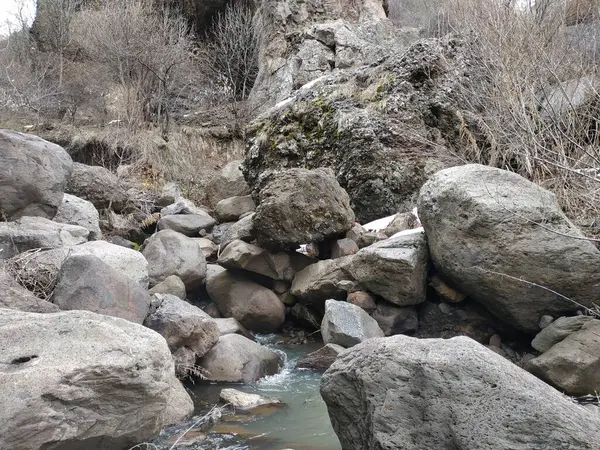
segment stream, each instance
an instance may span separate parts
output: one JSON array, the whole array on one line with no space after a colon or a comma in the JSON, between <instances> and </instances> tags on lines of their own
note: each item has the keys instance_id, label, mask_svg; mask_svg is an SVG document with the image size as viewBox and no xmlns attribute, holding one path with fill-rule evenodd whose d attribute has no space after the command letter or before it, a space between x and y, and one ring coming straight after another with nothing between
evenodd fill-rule
<instances>
[{"instance_id":1,"label":"stream","mask_svg":"<svg viewBox=\"0 0 600 450\"><path fill-rule=\"evenodd\" d=\"M203 416L218 402L221 389L229 387L242 391L281 399L284 405L260 407L248 412L238 411L224 415L215 427L205 432L193 430L189 432L178 442L176 449L183 450L340 450L341 446L331 426L326 407L319 393L319 385L321 373L308 370L300 370L294 369L296 361L306 354L318 349L322 344L313 343L290 346L280 343L281 335L270 334L255 336L258 342L281 354L284 359L284 365L279 373L250 384L197 382L188 386L196 407L195 416ZM167 450L190 424L187 423L167 428L154 443L158 448Z\"/></svg>"}]
</instances>

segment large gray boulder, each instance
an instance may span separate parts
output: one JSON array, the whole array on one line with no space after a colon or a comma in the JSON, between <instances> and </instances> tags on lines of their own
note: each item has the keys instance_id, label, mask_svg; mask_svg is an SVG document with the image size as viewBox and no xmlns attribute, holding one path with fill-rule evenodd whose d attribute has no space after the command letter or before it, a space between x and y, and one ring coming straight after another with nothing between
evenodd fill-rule
<instances>
[{"instance_id":1,"label":"large gray boulder","mask_svg":"<svg viewBox=\"0 0 600 450\"><path fill-rule=\"evenodd\" d=\"M74 163L72 174L67 186L66 192L83 199L91 202L98 210L111 209L117 213L128 212L133 208L133 206L125 190L120 184L118 178L108 170L100 166L90 166L79 163Z\"/></svg>"},{"instance_id":2,"label":"large gray boulder","mask_svg":"<svg viewBox=\"0 0 600 450\"><path fill-rule=\"evenodd\" d=\"M384 333L379 326L376 320L372 318L361 308L355 305L345 302L333 300L327 300L325 304L325 313L321 325L321 335L325 344L336 344L348 348L366 340L377 337L383 337Z\"/></svg>"},{"instance_id":3,"label":"large gray boulder","mask_svg":"<svg viewBox=\"0 0 600 450\"><path fill-rule=\"evenodd\" d=\"M193 351L196 357L203 357L217 342L221 333L217 323L201 309L182 300L175 296L166 294L155 294L160 303L158 308L145 319L144 325L160 334L165 338L173 354L180 348L185 347Z\"/></svg>"},{"instance_id":4,"label":"large gray boulder","mask_svg":"<svg viewBox=\"0 0 600 450\"><path fill-rule=\"evenodd\" d=\"M24 134L8 130L0 130L0 216L5 220L14 220L23 216L36 216L53 219L60 204L72 170L72 160L65 150L61 147L46 141L36 136Z\"/></svg>"},{"instance_id":5,"label":"large gray boulder","mask_svg":"<svg viewBox=\"0 0 600 450\"><path fill-rule=\"evenodd\" d=\"M324 375L321 382L321 394L327 405L330 419L344 450L402 449L407 450L442 449L483 450L514 449L541 450L563 448L589 450L600 448L600 435L590 432L600 427L600 419L535 377L485 347L466 337L448 339L418 339L399 335L389 338L368 340L341 354Z\"/></svg>"},{"instance_id":6,"label":"large gray boulder","mask_svg":"<svg viewBox=\"0 0 600 450\"><path fill-rule=\"evenodd\" d=\"M258 205L253 220L253 230L260 245L269 248L295 251L301 244L320 242L330 238L342 236L353 227L355 218L349 203L349 197L336 180L331 170L327 169L308 170L304 169L290 169L273 173L266 177L256 197Z\"/></svg>"},{"instance_id":7,"label":"large gray boulder","mask_svg":"<svg viewBox=\"0 0 600 450\"><path fill-rule=\"evenodd\" d=\"M281 363L280 357L274 352L238 334L228 334L220 337L216 345L202 358L198 361L198 365L207 371L206 377L212 381L245 382L255 381L265 376L277 373Z\"/></svg>"},{"instance_id":8,"label":"large gray boulder","mask_svg":"<svg viewBox=\"0 0 600 450\"><path fill-rule=\"evenodd\" d=\"M349 265L352 260L352 256L348 256L332 260L322 260L308 266L297 273L294 278L289 292L296 297L303 303L309 305L313 305L319 309L323 309L324 304L327 299L345 299L347 295L344 282L353 279L349 272Z\"/></svg>"},{"instance_id":9,"label":"large gray boulder","mask_svg":"<svg viewBox=\"0 0 600 450\"><path fill-rule=\"evenodd\" d=\"M217 221L207 213L200 212L196 214L179 214L163 216L158 222L157 225L158 230L172 230L191 237L198 237L201 230L210 231Z\"/></svg>"},{"instance_id":10,"label":"large gray boulder","mask_svg":"<svg viewBox=\"0 0 600 450\"><path fill-rule=\"evenodd\" d=\"M50 314L38 314L0 309L0 406L0 448L19 450L39 449L68 450L88 448L107 450L127 448L149 439L167 425L181 421L194 410L192 401L176 377L170 352L164 339L154 331L124 320L83 311L73 311Z\"/></svg>"},{"instance_id":11,"label":"large gray boulder","mask_svg":"<svg viewBox=\"0 0 600 450\"><path fill-rule=\"evenodd\" d=\"M600 320L594 319L583 324L580 330L569 335L546 351L540 356L529 361L524 368L569 395L596 395L600 390Z\"/></svg>"},{"instance_id":12,"label":"large gray boulder","mask_svg":"<svg viewBox=\"0 0 600 450\"><path fill-rule=\"evenodd\" d=\"M206 260L199 241L172 230L162 230L151 237L146 243L142 253L148 262L148 268L151 286L158 284L172 275L177 275L184 283L188 292L197 289L204 283L206 275Z\"/></svg>"},{"instance_id":13,"label":"large gray boulder","mask_svg":"<svg viewBox=\"0 0 600 450\"><path fill-rule=\"evenodd\" d=\"M251 196L247 195L248 196L237 196L224 199L218 202L215 208L215 213L219 222L224 222L237 221L242 215L255 211L256 206Z\"/></svg>"},{"instance_id":14,"label":"large gray boulder","mask_svg":"<svg viewBox=\"0 0 600 450\"><path fill-rule=\"evenodd\" d=\"M514 173L479 165L468 165L440 171L422 188L418 204L419 214L427 235L431 257L438 271L463 292L483 305L499 318L518 329L530 333L537 332L540 316L547 314L557 317L575 311L582 305L589 306L600 303L600 251L593 243L586 240L581 232L562 212L554 195Z\"/></svg>"},{"instance_id":15,"label":"large gray boulder","mask_svg":"<svg viewBox=\"0 0 600 450\"><path fill-rule=\"evenodd\" d=\"M41 248L54 248L77 245L86 242L90 233L89 230L80 226L58 223L42 217L28 217L26 216L16 220L15 222L0 222L0 259L8 259L18 254L29 250Z\"/></svg>"},{"instance_id":16,"label":"large gray boulder","mask_svg":"<svg viewBox=\"0 0 600 450\"><path fill-rule=\"evenodd\" d=\"M90 255L75 255L67 258L62 265L58 277L52 300L61 310L85 310L109 316L118 317L140 324L144 321L150 309L151 299L150 295L136 282L107 264L97 257Z\"/></svg>"},{"instance_id":17,"label":"large gray boulder","mask_svg":"<svg viewBox=\"0 0 600 450\"><path fill-rule=\"evenodd\" d=\"M210 297L216 305L223 317L233 317L246 328L252 331L267 333L279 331L283 325L285 318L285 307L276 294L267 288L240 275L227 271L223 271L207 279L206 288Z\"/></svg>"},{"instance_id":18,"label":"large gray boulder","mask_svg":"<svg viewBox=\"0 0 600 450\"><path fill-rule=\"evenodd\" d=\"M80 226L89 230L89 239L94 240L101 239L102 235L99 223L99 212L92 203L88 201L69 194L64 194L62 201L53 220L56 222Z\"/></svg>"},{"instance_id":19,"label":"large gray boulder","mask_svg":"<svg viewBox=\"0 0 600 450\"><path fill-rule=\"evenodd\" d=\"M399 306L408 306L420 304L425 301L426 293L428 262L428 252L426 238L422 231L411 232L398 235L376 243L360 250L352 259L349 270L353 277L363 286L370 291Z\"/></svg>"},{"instance_id":20,"label":"large gray boulder","mask_svg":"<svg viewBox=\"0 0 600 450\"><path fill-rule=\"evenodd\" d=\"M223 167L207 184L205 188L206 199L211 207L216 207L217 203L222 200L230 197L246 195L250 193L248 185L245 180L241 168L242 161L238 160L234 160Z\"/></svg>"},{"instance_id":21,"label":"large gray boulder","mask_svg":"<svg viewBox=\"0 0 600 450\"><path fill-rule=\"evenodd\" d=\"M247 243L241 240L235 240L228 245L218 258L218 264L229 269L242 269L268 277L275 280L286 280L290 281L293 279L295 272L290 254L284 252L272 253L258 246Z\"/></svg>"}]
</instances>

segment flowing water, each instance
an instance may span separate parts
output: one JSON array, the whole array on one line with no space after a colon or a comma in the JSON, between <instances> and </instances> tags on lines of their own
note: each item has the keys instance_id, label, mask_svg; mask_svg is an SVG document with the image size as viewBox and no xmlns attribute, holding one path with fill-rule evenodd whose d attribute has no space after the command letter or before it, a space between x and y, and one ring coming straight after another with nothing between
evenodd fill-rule
<instances>
[{"instance_id":1,"label":"flowing water","mask_svg":"<svg viewBox=\"0 0 600 450\"><path fill-rule=\"evenodd\" d=\"M198 383L190 388L195 402L197 415L203 415L217 403L221 389L229 387L245 392L280 398L285 406L261 407L246 413L237 411L233 414L224 415L217 425L207 433L191 432L186 435L184 444L176 446L178 450L282 450L286 449L301 450L340 450L341 446L332 429L325 405L319 393L320 372L294 369L296 361L301 357L319 348L318 344L307 344L291 347L275 343L279 337L275 335L257 336L260 343L283 355L284 365L279 373L249 384L217 383ZM169 440L171 444L177 435L175 429ZM186 427L181 425L180 430Z\"/></svg>"}]
</instances>

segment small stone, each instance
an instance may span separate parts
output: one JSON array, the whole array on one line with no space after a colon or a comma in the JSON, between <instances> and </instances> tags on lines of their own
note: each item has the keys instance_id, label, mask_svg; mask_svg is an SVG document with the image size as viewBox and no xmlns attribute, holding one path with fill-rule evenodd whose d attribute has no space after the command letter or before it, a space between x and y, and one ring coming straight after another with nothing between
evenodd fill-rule
<instances>
[{"instance_id":1,"label":"small stone","mask_svg":"<svg viewBox=\"0 0 600 450\"><path fill-rule=\"evenodd\" d=\"M490 346L500 348L502 343L501 337L497 334L495 334L491 336L489 343Z\"/></svg>"},{"instance_id":2,"label":"small stone","mask_svg":"<svg viewBox=\"0 0 600 450\"><path fill-rule=\"evenodd\" d=\"M370 293L365 291L357 291L348 293L347 302L358 306L364 310L369 314L374 311L377 307L374 296Z\"/></svg>"},{"instance_id":3,"label":"small stone","mask_svg":"<svg viewBox=\"0 0 600 450\"><path fill-rule=\"evenodd\" d=\"M439 304L438 307L442 313L446 314L450 314L452 311L452 309L448 303L445 303L443 302Z\"/></svg>"},{"instance_id":4,"label":"small stone","mask_svg":"<svg viewBox=\"0 0 600 450\"><path fill-rule=\"evenodd\" d=\"M543 329L550 325L554 320L555 319L551 316L549 315L543 315L540 319L539 325L540 329Z\"/></svg>"}]
</instances>

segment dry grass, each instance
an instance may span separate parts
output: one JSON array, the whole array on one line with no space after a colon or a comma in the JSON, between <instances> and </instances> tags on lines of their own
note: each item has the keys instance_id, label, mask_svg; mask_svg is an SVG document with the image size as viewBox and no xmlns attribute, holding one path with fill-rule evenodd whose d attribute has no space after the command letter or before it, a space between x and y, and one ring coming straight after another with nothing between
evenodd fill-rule
<instances>
[{"instance_id":1,"label":"dry grass","mask_svg":"<svg viewBox=\"0 0 600 450\"><path fill-rule=\"evenodd\" d=\"M43 300L50 301L54 291L57 281L59 272L54 264L45 263L38 258L39 254L47 249L39 248L26 251L10 259L5 262L5 267L8 273L23 287L31 292L37 297ZM65 258L68 257L68 253Z\"/></svg>"}]
</instances>

